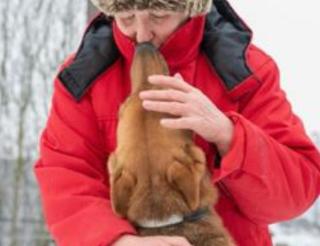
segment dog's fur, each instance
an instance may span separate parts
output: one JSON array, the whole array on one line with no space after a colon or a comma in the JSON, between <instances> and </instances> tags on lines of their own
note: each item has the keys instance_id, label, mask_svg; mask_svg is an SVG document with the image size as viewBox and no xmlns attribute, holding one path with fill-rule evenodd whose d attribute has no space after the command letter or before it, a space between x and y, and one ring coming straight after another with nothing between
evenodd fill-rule
<instances>
[{"instance_id":1,"label":"dog's fur","mask_svg":"<svg viewBox=\"0 0 320 246\"><path fill-rule=\"evenodd\" d=\"M173 117L168 115L144 110L142 106L142 102L138 95L140 91L152 89L163 89L149 83L146 78L152 74L161 74L168 75L168 68L163 58L151 44L144 44L137 48L131 71L132 92L120 109L119 122L117 130L117 147L115 152L110 156L108 164L111 186L111 198L114 211L120 216L126 218L135 225L145 221L155 220L162 221L173 215L187 215L200 208L208 208L208 213L201 219L191 222L183 222L179 224L158 228L146 228L136 227L140 235L174 235L185 236L194 246L233 246L234 244L229 234L224 228L220 219L212 208L217 199L217 191L210 180L210 176L207 170L205 156L202 150L195 145L192 140L192 132L188 130L171 130L160 126L160 119L166 117Z\"/></svg>"}]
</instances>

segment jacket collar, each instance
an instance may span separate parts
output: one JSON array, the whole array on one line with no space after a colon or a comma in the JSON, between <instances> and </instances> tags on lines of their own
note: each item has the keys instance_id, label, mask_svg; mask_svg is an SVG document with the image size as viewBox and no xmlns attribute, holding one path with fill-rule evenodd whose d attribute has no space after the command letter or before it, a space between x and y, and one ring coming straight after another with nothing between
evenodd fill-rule
<instances>
[{"instance_id":1,"label":"jacket collar","mask_svg":"<svg viewBox=\"0 0 320 246\"><path fill-rule=\"evenodd\" d=\"M205 16L201 16L190 19L177 30L163 43L159 49L168 64L170 71L175 71L187 64L193 61L200 52L200 44L202 40L203 36L203 32L205 23ZM129 64L131 64L133 58L135 46L134 42L128 37L123 34L119 29L115 22L113 22L113 33L116 44L120 52Z\"/></svg>"},{"instance_id":2,"label":"jacket collar","mask_svg":"<svg viewBox=\"0 0 320 246\"><path fill-rule=\"evenodd\" d=\"M239 17L230 5L227 0L214 0L215 4L205 18L205 28L198 28L204 24L204 17L198 17L190 21L183 26L164 43L160 50L163 54L169 65L171 74L181 70L182 64L184 71L190 76L183 76L191 83L192 73L192 69L188 66L183 65L193 60L198 53L200 47L219 76L229 92L236 90L245 81L254 74L247 62L247 51L250 44L252 35L251 31L245 23ZM131 43L115 29L112 26L112 21L101 13L93 19L88 27L80 46L72 61L64 65L58 76L60 80L73 97L78 101L83 97L99 76L107 70L119 57L120 53L125 54L124 49L128 52L125 60L131 62L133 55L134 45ZM118 44L115 43L115 36L118 35L116 38Z\"/></svg>"}]
</instances>

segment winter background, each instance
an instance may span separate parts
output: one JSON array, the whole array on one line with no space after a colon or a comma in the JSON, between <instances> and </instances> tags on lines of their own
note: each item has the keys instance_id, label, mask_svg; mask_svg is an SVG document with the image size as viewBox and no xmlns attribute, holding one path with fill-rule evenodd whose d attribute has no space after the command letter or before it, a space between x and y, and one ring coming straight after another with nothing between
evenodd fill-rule
<instances>
[{"instance_id":1,"label":"winter background","mask_svg":"<svg viewBox=\"0 0 320 246\"><path fill-rule=\"evenodd\" d=\"M54 245L44 226L39 199L38 190L32 171L32 167L38 155L38 138L47 118L52 90L52 82L58 66L68 54L77 48L89 16L93 10L86 0L0 0L0 7L0 246L43 246ZM254 42L261 47L275 59L280 67L283 87L292 103L293 109L303 120L308 133L320 148L320 80L318 75L320 51L320 17L319 12L320 2L313 0L280 0L255 1L237 0L229 0L236 10L254 32ZM319 198L317 203L304 214L294 220L281 223L271 226L274 244L278 246L320 246L320 203Z\"/></svg>"}]
</instances>

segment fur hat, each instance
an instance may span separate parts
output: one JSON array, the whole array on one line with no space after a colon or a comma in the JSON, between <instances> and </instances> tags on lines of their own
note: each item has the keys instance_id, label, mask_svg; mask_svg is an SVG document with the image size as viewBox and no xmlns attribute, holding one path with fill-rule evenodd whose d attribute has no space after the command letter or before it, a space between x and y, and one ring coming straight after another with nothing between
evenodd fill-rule
<instances>
[{"instance_id":1,"label":"fur hat","mask_svg":"<svg viewBox=\"0 0 320 246\"><path fill-rule=\"evenodd\" d=\"M91 0L94 5L107 15L111 16L118 12L123 11L134 9L140 9L138 10L145 9L161 10L182 11L189 11L190 16L194 16L204 14L210 11L213 0Z\"/></svg>"}]
</instances>

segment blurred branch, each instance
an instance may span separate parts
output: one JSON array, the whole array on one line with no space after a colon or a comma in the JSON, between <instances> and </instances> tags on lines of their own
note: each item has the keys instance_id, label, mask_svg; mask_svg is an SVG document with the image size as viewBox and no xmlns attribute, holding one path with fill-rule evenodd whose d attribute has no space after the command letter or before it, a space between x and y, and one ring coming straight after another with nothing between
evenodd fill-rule
<instances>
[{"instance_id":1,"label":"blurred branch","mask_svg":"<svg viewBox=\"0 0 320 246\"><path fill-rule=\"evenodd\" d=\"M2 111L1 108L6 106L8 102L8 96L7 91L5 85L6 85L7 77L6 65L8 54L8 15L9 5L10 1L5 1L1 6L1 34L0 38L2 43L2 50L3 48L2 56L0 60L0 112Z\"/></svg>"},{"instance_id":2,"label":"blurred branch","mask_svg":"<svg viewBox=\"0 0 320 246\"><path fill-rule=\"evenodd\" d=\"M94 17L94 16L98 11L95 6L94 7L90 0L87 0L87 19L89 20Z\"/></svg>"},{"instance_id":3,"label":"blurred branch","mask_svg":"<svg viewBox=\"0 0 320 246\"><path fill-rule=\"evenodd\" d=\"M36 64L39 59L39 55L44 48L48 38L50 18L44 23L44 32L40 37L38 32L37 43L33 42L35 36L33 31L34 27L34 21L37 21L33 18L32 13L23 17L23 33L24 41L22 44L22 52L21 54L24 59L24 68L21 72L21 78L20 76L21 86L20 93L14 99L15 103L18 107L18 132L17 143L18 155L16 161L16 167L14 172L13 189L13 193L12 220L10 233L11 235L11 246L15 246L18 245L17 239L18 233L18 212L21 205L21 186L25 173L26 160L24 154L25 133L27 124L26 119L27 111L31 104L33 96L33 92L32 88L34 69ZM45 10L46 13L50 13L53 3L51 1ZM40 3L37 8L44 6ZM30 44L34 45L30 49Z\"/></svg>"},{"instance_id":4,"label":"blurred branch","mask_svg":"<svg viewBox=\"0 0 320 246\"><path fill-rule=\"evenodd\" d=\"M37 186L34 179L31 166L35 160L38 150L39 133L44 124L48 114L48 106L53 87L52 78L53 74L66 55L75 49L75 42L79 42L80 33L84 28L87 11L86 1L70 0L53 1L33 0L6 0L0 2L0 116L0 139L4 140L0 147L1 157L7 158L9 164L3 170L3 165L0 165L0 177L1 187L5 187L0 196L1 201L0 208L0 245L16 246L25 245L43 246L52 245L42 220L43 220ZM3 102L6 102L7 114L3 114ZM32 223L33 220L40 223Z\"/></svg>"}]
</instances>

